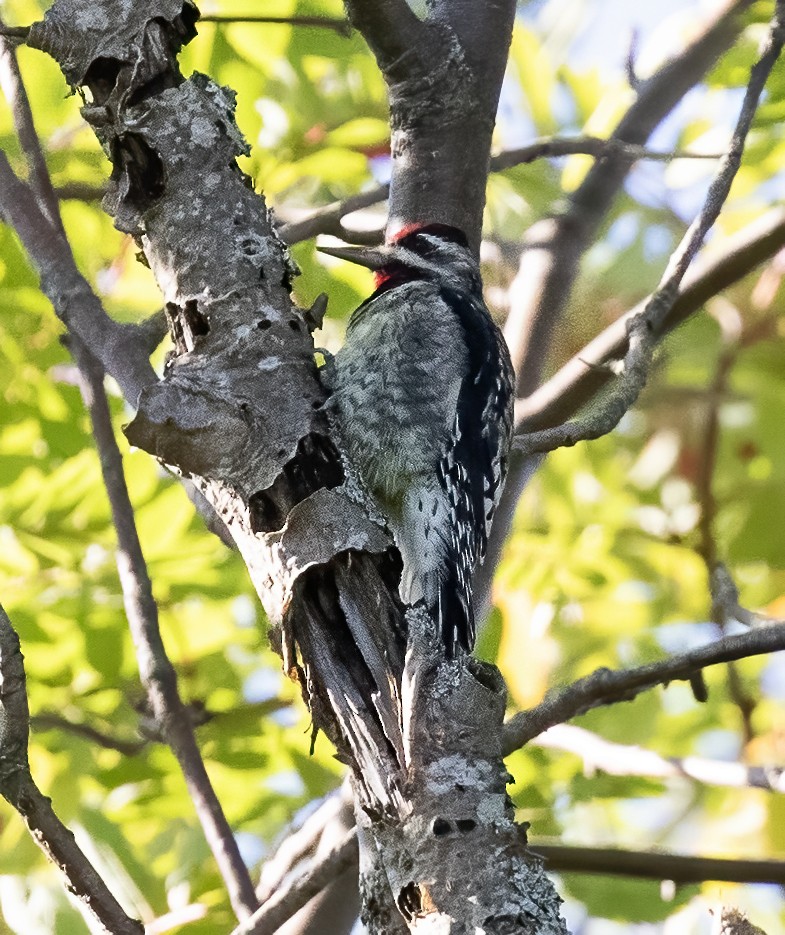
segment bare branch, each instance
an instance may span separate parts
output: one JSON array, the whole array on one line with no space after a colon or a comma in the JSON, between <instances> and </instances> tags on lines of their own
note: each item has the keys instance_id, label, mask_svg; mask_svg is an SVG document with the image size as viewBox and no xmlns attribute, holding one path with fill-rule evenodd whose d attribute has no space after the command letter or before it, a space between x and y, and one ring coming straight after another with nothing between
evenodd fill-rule
<instances>
[{"instance_id":1,"label":"bare branch","mask_svg":"<svg viewBox=\"0 0 785 935\"><path fill-rule=\"evenodd\" d=\"M16 45L24 43L29 35L30 27L26 26L15 27L6 25L0 21L0 36Z\"/></svg>"},{"instance_id":2,"label":"bare branch","mask_svg":"<svg viewBox=\"0 0 785 935\"><path fill-rule=\"evenodd\" d=\"M71 721L59 715L43 712L30 718L30 726L35 731L57 730L72 734L94 743L103 748L116 750L126 756L135 756L149 743L148 739L132 740L124 740L105 733L90 725Z\"/></svg>"},{"instance_id":3,"label":"bare branch","mask_svg":"<svg viewBox=\"0 0 785 935\"><path fill-rule=\"evenodd\" d=\"M356 865L358 857L357 834L356 828L352 828L335 848L315 862L307 872L294 880L290 886L275 893L248 919L235 928L232 935L272 935L293 915L344 871Z\"/></svg>"},{"instance_id":4,"label":"bare branch","mask_svg":"<svg viewBox=\"0 0 785 935\"><path fill-rule=\"evenodd\" d=\"M573 445L581 440L598 438L614 428L637 398L646 381L650 364L659 336L677 298L682 280L689 266L721 211L741 162L746 138L768 77L780 54L785 38L785 8L778 2L766 42L758 61L753 68L728 152L723 158L708 191L704 204L696 219L690 226L668 264L657 289L647 302L642 312L628 321L628 349L624 362L624 370L618 384L595 413L558 427L541 431L518 440L517 445L528 453L548 451L558 447Z\"/></svg>"},{"instance_id":5,"label":"bare branch","mask_svg":"<svg viewBox=\"0 0 785 935\"><path fill-rule=\"evenodd\" d=\"M634 161L645 160L670 163L675 160L684 159L713 160L722 158L722 153L701 153L685 151L666 152L651 150L644 146L632 144L615 137L606 139L590 136L581 136L573 138L562 138L554 137L537 140L523 147L502 152L492 157L490 163L491 171L502 171L518 165L530 163L541 158L556 158L579 154L590 155L600 160L617 154Z\"/></svg>"},{"instance_id":6,"label":"bare branch","mask_svg":"<svg viewBox=\"0 0 785 935\"><path fill-rule=\"evenodd\" d=\"M256 888L256 893L260 903L265 903L275 892L298 863L314 853L323 833L330 823L341 815L347 807L351 807L352 797L348 780L345 780L340 788L328 794L316 810L308 816L301 826L291 829L285 835L274 853L266 859L261 869L260 878Z\"/></svg>"},{"instance_id":7,"label":"bare branch","mask_svg":"<svg viewBox=\"0 0 785 935\"><path fill-rule=\"evenodd\" d=\"M74 200L88 202L101 201L108 191L106 185L99 185L91 183L75 181L70 181L55 187L55 193L59 201L66 200Z\"/></svg>"},{"instance_id":8,"label":"bare branch","mask_svg":"<svg viewBox=\"0 0 785 935\"><path fill-rule=\"evenodd\" d=\"M352 25L344 19L322 16L269 16L253 14L240 15L212 14L202 14L199 19L200 23L230 24L235 22L276 25L282 25L311 28L321 28L331 30L344 37L349 37L352 32Z\"/></svg>"},{"instance_id":9,"label":"bare branch","mask_svg":"<svg viewBox=\"0 0 785 935\"><path fill-rule=\"evenodd\" d=\"M23 659L18 638L4 610L0 605L0 793L20 814L37 844L64 875L68 888L93 915L107 932L119 935L142 935L144 926L127 915L76 843L72 834L57 817L52 808L50 800L43 795L33 781L29 768L27 748L29 723L29 715Z\"/></svg>"},{"instance_id":10,"label":"bare branch","mask_svg":"<svg viewBox=\"0 0 785 935\"><path fill-rule=\"evenodd\" d=\"M516 431L533 431L559 422L569 417L594 397L598 391L615 376L614 363L623 359L628 350L627 323L642 311L645 306L644 301L610 325L564 365L559 371L529 397L516 404ZM785 209L775 209L727 240L722 249L715 257L702 263L686 280L663 325L662 334L667 334L703 306L707 300L741 279L778 252L785 244Z\"/></svg>"},{"instance_id":11,"label":"bare branch","mask_svg":"<svg viewBox=\"0 0 785 935\"><path fill-rule=\"evenodd\" d=\"M355 825L351 785L347 776L340 788L330 793L304 821L286 833L273 854L264 861L257 887L257 895L263 904L280 889L289 887L296 878L307 872L338 844ZM337 935L347 935L353 927L360 910L356 861L349 869L340 872L315 896L294 913L292 917L279 929L282 935L320 935L328 931Z\"/></svg>"},{"instance_id":12,"label":"bare branch","mask_svg":"<svg viewBox=\"0 0 785 935\"><path fill-rule=\"evenodd\" d=\"M380 68L385 75L402 59L411 53L423 34L422 24L406 2L406 0L347 0L346 6L350 24L362 34L375 56Z\"/></svg>"},{"instance_id":13,"label":"bare branch","mask_svg":"<svg viewBox=\"0 0 785 935\"><path fill-rule=\"evenodd\" d=\"M78 336L99 358L106 372L115 378L128 402L134 406L143 387L158 380L149 360L149 351L137 338L137 326L120 324L108 317L100 301L77 268L70 250L64 246L63 239L42 214L30 189L15 176L4 153L0 152L0 212L14 228L41 277L41 287L70 331Z\"/></svg>"},{"instance_id":14,"label":"bare branch","mask_svg":"<svg viewBox=\"0 0 785 935\"><path fill-rule=\"evenodd\" d=\"M11 109L18 138L27 161L29 172L29 184L36 196L40 209L50 223L61 235L65 236L58 205L34 122L28 99L21 77L13 45L4 38L0 38L0 85ZM0 30L5 26L0 16Z\"/></svg>"},{"instance_id":15,"label":"bare branch","mask_svg":"<svg viewBox=\"0 0 785 935\"><path fill-rule=\"evenodd\" d=\"M557 724L530 741L530 745L575 754L582 759L585 771L597 771L616 776L636 776L650 778L686 778L708 785L732 788L756 788L778 793L785 793L785 766L752 766L739 762L721 761L692 756L680 758L662 756L654 751L642 747L612 742L597 734L575 725Z\"/></svg>"},{"instance_id":16,"label":"bare branch","mask_svg":"<svg viewBox=\"0 0 785 935\"><path fill-rule=\"evenodd\" d=\"M155 719L178 761L207 840L222 875L238 918L245 918L253 912L257 904L251 880L230 827L210 781L195 738L189 711L180 698L175 671L167 655L160 633L158 611L137 532L134 515L124 476L121 456L113 431L110 412L103 385L103 370L76 337L69 342L83 379L82 392L91 417L93 430L118 541L117 562L125 605L140 672Z\"/></svg>"},{"instance_id":17,"label":"bare branch","mask_svg":"<svg viewBox=\"0 0 785 935\"><path fill-rule=\"evenodd\" d=\"M534 842L532 851L545 858L549 870L555 871L640 877L658 880L669 880L681 885L711 881L723 881L743 883L769 882L782 885L785 880L785 863L778 861L706 858L647 851L635 851L542 844Z\"/></svg>"},{"instance_id":18,"label":"bare branch","mask_svg":"<svg viewBox=\"0 0 785 935\"><path fill-rule=\"evenodd\" d=\"M175 930L180 931L182 927L188 924L206 918L209 912L209 907L202 903L191 903L158 917L151 922L147 923L145 927L145 935L160 935Z\"/></svg>"},{"instance_id":19,"label":"bare branch","mask_svg":"<svg viewBox=\"0 0 785 935\"><path fill-rule=\"evenodd\" d=\"M311 238L321 233L341 236L342 230L341 221L348 214L384 201L389 196L389 185L380 185L339 202L334 202L316 210L300 220L282 224L278 229L279 236L288 244L294 244Z\"/></svg>"},{"instance_id":20,"label":"bare branch","mask_svg":"<svg viewBox=\"0 0 785 935\"><path fill-rule=\"evenodd\" d=\"M531 739L554 725L562 723L593 708L633 699L642 692L676 680L689 681L705 668L730 661L778 651L785 649L785 622L778 622L740 635L724 637L706 645L658 662L626 670L613 670L602 668L561 690L534 708L515 715L505 724L503 746L506 755L523 746Z\"/></svg>"},{"instance_id":21,"label":"bare branch","mask_svg":"<svg viewBox=\"0 0 785 935\"><path fill-rule=\"evenodd\" d=\"M720 412L723 397L727 390L731 372L738 356L741 334L741 324L737 322L738 317L734 312L730 316L717 315L723 346L716 364L714 376L708 389L698 472L695 484L700 513L696 550L703 560L710 583L712 596L711 617L723 634L727 631L729 598L733 597L734 609L740 610L737 592L727 569L720 567L715 529L717 502L714 493L714 476L717 464L721 431ZM745 689L735 664L729 662L727 672L729 694L738 709L745 746L754 739L755 733L753 725L756 702Z\"/></svg>"},{"instance_id":22,"label":"bare branch","mask_svg":"<svg viewBox=\"0 0 785 935\"><path fill-rule=\"evenodd\" d=\"M772 618L748 610L739 604L739 593L734 581L723 563L717 562L710 575L710 587L712 599L712 618L720 625L735 621L749 627L768 626L775 622Z\"/></svg>"}]
</instances>

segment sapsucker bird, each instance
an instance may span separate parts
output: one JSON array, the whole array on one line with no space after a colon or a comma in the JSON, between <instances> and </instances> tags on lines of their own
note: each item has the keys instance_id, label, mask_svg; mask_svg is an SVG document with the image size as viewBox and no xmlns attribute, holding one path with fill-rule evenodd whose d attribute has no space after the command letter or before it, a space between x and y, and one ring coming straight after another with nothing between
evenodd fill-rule
<instances>
[{"instance_id":1,"label":"sapsucker bird","mask_svg":"<svg viewBox=\"0 0 785 935\"><path fill-rule=\"evenodd\" d=\"M323 248L323 252L375 269L377 289L351 316L344 348L333 359L331 402L348 455L387 518L403 561L400 595L410 605L422 600L440 627L448 656L453 656L457 645L471 652L475 636L471 578L478 559L484 557L490 523L504 481L512 427L513 377L507 345L484 304L479 268L462 231L437 224L410 230L390 245L368 250Z\"/></svg>"}]
</instances>

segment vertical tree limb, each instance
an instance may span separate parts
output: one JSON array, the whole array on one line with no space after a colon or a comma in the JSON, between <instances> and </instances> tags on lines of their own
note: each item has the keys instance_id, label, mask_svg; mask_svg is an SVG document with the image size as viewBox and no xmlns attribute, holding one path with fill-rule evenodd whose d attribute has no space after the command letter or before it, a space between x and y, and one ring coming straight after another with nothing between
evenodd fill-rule
<instances>
[{"instance_id":1,"label":"vertical tree limb","mask_svg":"<svg viewBox=\"0 0 785 935\"><path fill-rule=\"evenodd\" d=\"M367 811L357 809L361 893L365 910L363 919L375 934L442 927L446 930L517 931L551 935L564 931L559 902L539 863L530 859L505 792L507 776L500 754L499 736L506 692L498 670L466 660L445 661L429 634L430 621L416 609L407 613L408 647L402 685L404 727L409 775L407 798L411 811L396 822L378 822ZM389 53L387 34L372 0L352 0L347 8L374 52L389 89L393 164L387 239L407 228L437 222L461 228L478 251L492 131L514 14L513 2L473 4L455 0L429 3L426 19L410 26L409 49L401 59Z\"/></svg>"}]
</instances>

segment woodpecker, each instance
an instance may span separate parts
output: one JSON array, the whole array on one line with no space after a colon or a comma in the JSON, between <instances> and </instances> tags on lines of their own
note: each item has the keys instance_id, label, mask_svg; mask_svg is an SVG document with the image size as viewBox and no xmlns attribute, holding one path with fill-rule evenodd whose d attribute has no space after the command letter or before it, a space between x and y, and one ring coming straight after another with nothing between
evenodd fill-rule
<instances>
[{"instance_id":1,"label":"woodpecker","mask_svg":"<svg viewBox=\"0 0 785 935\"><path fill-rule=\"evenodd\" d=\"M441 632L447 656L453 658L457 647L470 653L476 637L471 582L477 561L485 556L489 528L505 477L512 430L513 374L508 349L484 302L479 268L462 231L442 225L428 225L405 232L391 244L376 248L319 248L324 252L374 269L377 289L350 317L345 346L334 358L331 376L333 409L347 454L386 518L404 563L399 592L407 605L422 601Z\"/></svg>"}]
</instances>

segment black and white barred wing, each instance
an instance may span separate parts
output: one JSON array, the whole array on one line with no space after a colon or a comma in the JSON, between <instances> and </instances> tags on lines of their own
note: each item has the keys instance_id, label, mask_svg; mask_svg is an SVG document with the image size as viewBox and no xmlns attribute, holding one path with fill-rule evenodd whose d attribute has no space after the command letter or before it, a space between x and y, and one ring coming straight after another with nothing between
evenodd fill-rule
<instances>
[{"instance_id":1,"label":"black and white barred wing","mask_svg":"<svg viewBox=\"0 0 785 935\"><path fill-rule=\"evenodd\" d=\"M452 517L448 558L440 584L438 616L448 654L452 655L457 643L470 652L475 639L472 579L477 561L485 556L490 528L506 474L512 428L513 374L508 351L503 337L479 300L469 305L459 296L446 292L445 296L461 323L469 356L469 367L460 389L452 435L439 465L439 480L449 500Z\"/></svg>"}]
</instances>

